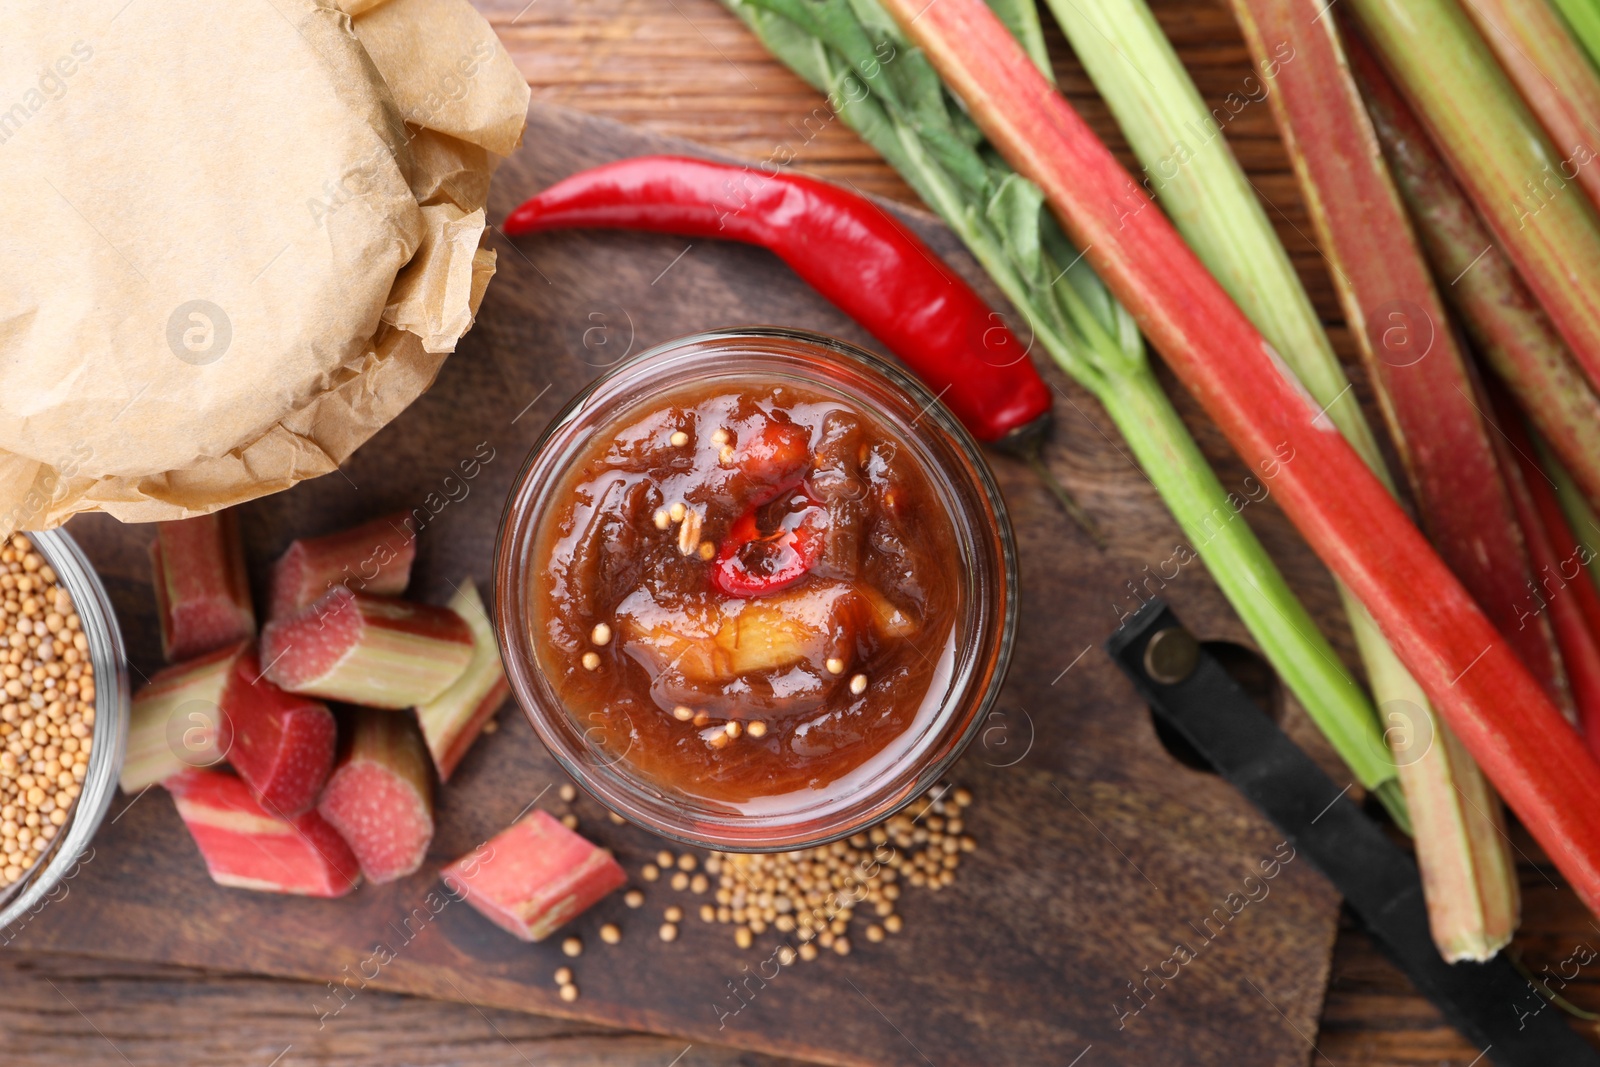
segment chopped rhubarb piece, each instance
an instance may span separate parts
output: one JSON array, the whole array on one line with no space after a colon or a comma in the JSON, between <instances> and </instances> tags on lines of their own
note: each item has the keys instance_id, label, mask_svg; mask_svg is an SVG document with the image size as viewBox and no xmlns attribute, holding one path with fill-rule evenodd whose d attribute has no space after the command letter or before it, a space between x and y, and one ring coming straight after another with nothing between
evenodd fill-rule
<instances>
[{"instance_id":1,"label":"chopped rhubarb piece","mask_svg":"<svg viewBox=\"0 0 1600 1067\"><path fill-rule=\"evenodd\" d=\"M473 656L472 631L459 615L447 608L358 593L340 585L299 613L269 622L262 635L262 657L268 679L292 692L379 708L400 709L432 701L464 673Z\"/></svg>"},{"instance_id":2,"label":"chopped rhubarb piece","mask_svg":"<svg viewBox=\"0 0 1600 1067\"><path fill-rule=\"evenodd\" d=\"M398 595L406 591L416 550L415 536L405 524L406 514L398 513L329 535L295 540L274 565L268 619L274 619L293 614L320 599L335 585L346 585L355 591L378 595Z\"/></svg>"},{"instance_id":3,"label":"chopped rhubarb piece","mask_svg":"<svg viewBox=\"0 0 1600 1067\"><path fill-rule=\"evenodd\" d=\"M121 790L131 795L189 768L212 766L227 757L231 742L231 730L222 709L224 696L235 665L247 646L239 644L163 669L135 694L131 703L127 749L120 779Z\"/></svg>"},{"instance_id":4,"label":"chopped rhubarb piece","mask_svg":"<svg viewBox=\"0 0 1600 1067\"><path fill-rule=\"evenodd\" d=\"M545 811L535 811L441 871L441 876L452 890L492 922L524 941L539 941L626 882L625 873L610 854L562 825Z\"/></svg>"},{"instance_id":5,"label":"chopped rhubarb piece","mask_svg":"<svg viewBox=\"0 0 1600 1067\"><path fill-rule=\"evenodd\" d=\"M470 578L465 580L449 606L466 621L472 632L474 648L472 660L464 673L434 700L416 706L417 719L441 781L446 781L484 726L508 695L509 691L495 635L476 586Z\"/></svg>"},{"instance_id":6,"label":"chopped rhubarb piece","mask_svg":"<svg viewBox=\"0 0 1600 1067\"><path fill-rule=\"evenodd\" d=\"M152 572L157 602L163 655L169 661L181 661L255 636L256 630L241 542L232 514L226 511L189 519L160 522L151 549Z\"/></svg>"},{"instance_id":7,"label":"chopped rhubarb piece","mask_svg":"<svg viewBox=\"0 0 1600 1067\"><path fill-rule=\"evenodd\" d=\"M290 819L312 809L332 768L337 734L332 712L318 700L288 693L262 676L258 655L249 648L237 659L223 705L225 718L231 726L232 746L227 755L230 763L255 794L263 808Z\"/></svg>"},{"instance_id":8,"label":"chopped rhubarb piece","mask_svg":"<svg viewBox=\"0 0 1600 1067\"><path fill-rule=\"evenodd\" d=\"M377 885L413 873L421 865L434 832L429 760L419 732L408 716L365 708L354 709L340 761L318 803L318 811L342 836L355 854L365 877Z\"/></svg>"},{"instance_id":9,"label":"chopped rhubarb piece","mask_svg":"<svg viewBox=\"0 0 1600 1067\"><path fill-rule=\"evenodd\" d=\"M220 885L251 890L323 897L339 897L351 891L361 880L358 861L339 833L314 810L287 820L262 808L242 780L228 773L188 769L163 783L173 796L177 809L201 852L213 880Z\"/></svg>"}]
</instances>

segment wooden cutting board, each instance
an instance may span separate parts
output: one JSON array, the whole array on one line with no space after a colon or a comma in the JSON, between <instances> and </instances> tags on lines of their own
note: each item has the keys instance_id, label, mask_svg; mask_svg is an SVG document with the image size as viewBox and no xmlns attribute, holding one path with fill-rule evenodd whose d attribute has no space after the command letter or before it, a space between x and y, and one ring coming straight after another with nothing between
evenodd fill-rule
<instances>
[{"instance_id":1,"label":"wooden cutting board","mask_svg":"<svg viewBox=\"0 0 1600 1067\"><path fill-rule=\"evenodd\" d=\"M1217 777L1185 767L1157 739L1148 713L1099 647L1182 538L1094 401L1050 368L1059 399L1050 464L1111 535L1102 552L1065 521L1027 468L1002 456L992 460L1017 529L1023 606L1017 650L999 712L953 775L977 794L969 824L981 847L943 892L907 891L904 934L747 982L777 944L742 953L726 928L688 920L672 945L654 936L668 903L695 912L698 898L651 885L641 912L610 898L572 925L589 947L569 962L555 943L523 945L439 893L436 869L498 831L532 800L560 812L556 786L566 780L513 706L474 748L438 801L438 831L425 868L412 878L328 902L216 888L163 791L118 799L70 890L15 933L18 946L310 979L304 1011L337 1027L340 1004L371 987L580 1018L837 1064L1286 1065L1308 1062L1326 983L1339 899L1303 858L1284 863L1273 880L1246 879L1282 853L1279 835ZM389 510L420 508L427 515L411 595L441 603L465 575L486 584L501 505L514 474L547 421L582 384L629 353L701 328L760 323L800 326L872 343L763 251L724 244L613 232L495 240L500 267L475 327L431 390L336 473L239 509L256 578L293 537L330 531ZM695 148L559 109L534 108L524 147L497 175L490 213L495 221L524 196L579 168L621 156ZM152 530L89 515L70 524L110 586L139 674L160 666L146 552ZM1245 512L1310 607L1336 636L1344 632L1331 582L1268 499ZM1161 592L1202 637L1248 645L1249 638L1198 564L1165 581ZM612 823L586 797L573 805L585 832L615 850L632 875L656 851L655 839ZM1230 487L1241 487L1245 471L1186 399L1179 405ZM906 215L931 244L974 280L981 276L950 234L925 216ZM1345 781L1301 712L1289 702L1283 722ZM570 962L583 996L571 1005L558 1000L551 972ZM594 932L606 920L624 927L623 944L605 947ZM466 459L480 461L476 478L460 477Z\"/></svg>"}]
</instances>

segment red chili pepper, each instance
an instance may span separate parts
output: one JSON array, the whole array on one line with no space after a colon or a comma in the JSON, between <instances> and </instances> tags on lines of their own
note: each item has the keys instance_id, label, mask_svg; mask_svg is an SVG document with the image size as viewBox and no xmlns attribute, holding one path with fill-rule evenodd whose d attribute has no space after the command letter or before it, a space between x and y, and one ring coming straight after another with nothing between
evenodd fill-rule
<instances>
[{"instance_id":1,"label":"red chili pepper","mask_svg":"<svg viewBox=\"0 0 1600 1067\"><path fill-rule=\"evenodd\" d=\"M773 499L798 483L812 461L809 433L792 423L769 420L745 442L735 442L730 464L744 474L754 483L771 487L767 500Z\"/></svg>"},{"instance_id":2,"label":"red chili pepper","mask_svg":"<svg viewBox=\"0 0 1600 1067\"><path fill-rule=\"evenodd\" d=\"M503 229L512 235L567 228L618 228L733 240L759 245L780 256L799 276L874 335L886 348L913 369L979 440L994 442L1034 430L1048 418L1052 398L1023 346L981 297L906 227L868 199L818 180L787 173L777 175L682 157L646 156L600 166L571 176L525 202L508 216Z\"/></svg>"},{"instance_id":3,"label":"red chili pepper","mask_svg":"<svg viewBox=\"0 0 1600 1067\"><path fill-rule=\"evenodd\" d=\"M752 507L733 523L721 545L711 570L711 583L717 591L729 597L744 598L758 597L777 592L798 582L821 557L828 520L826 508L801 487L790 500L789 507L770 532L763 534L760 528L759 514L771 506Z\"/></svg>"}]
</instances>

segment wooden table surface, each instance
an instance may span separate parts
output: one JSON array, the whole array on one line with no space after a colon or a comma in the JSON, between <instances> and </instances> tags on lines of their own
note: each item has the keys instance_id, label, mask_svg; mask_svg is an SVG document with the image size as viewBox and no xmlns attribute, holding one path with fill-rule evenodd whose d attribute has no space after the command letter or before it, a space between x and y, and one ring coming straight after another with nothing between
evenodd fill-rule
<instances>
[{"instance_id":1,"label":"wooden table surface","mask_svg":"<svg viewBox=\"0 0 1600 1067\"><path fill-rule=\"evenodd\" d=\"M305 984L249 976L11 951L0 953L0 1060L9 1064L246 1064L280 1067L302 1064L508 1064L683 1067L740 1064L777 1067L790 1061L516 1013L370 992L323 1030L305 1006L324 990ZM696 141L757 161L792 155L798 167L866 191L911 200L909 189L825 109L822 99L775 62L714 0L474 0L496 25L538 98ZM1459 1039L1359 931L1347 927L1339 939L1320 1035L1307 1035L1307 1062L1351 1066L1476 1064L1482 1052ZM1269 208L1321 312L1334 325L1339 311L1267 108L1252 105L1229 125L1227 135ZM1521 854L1526 917L1516 948L1534 972L1600 945L1600 931L1520 829L1512 832ZM1223 0L1156 0L1158 15L1208 100L1215 102L1239 86L1250 67ZM1063 87L1101 134L1122 150L1115 128L1058 34L1051 38ZM1565 991L1584 1007L1600 1008L1600 992L1591 963ZM1351 354L1337 325L1332 331L1346 358Z\"/></svg>"}]
</instances>

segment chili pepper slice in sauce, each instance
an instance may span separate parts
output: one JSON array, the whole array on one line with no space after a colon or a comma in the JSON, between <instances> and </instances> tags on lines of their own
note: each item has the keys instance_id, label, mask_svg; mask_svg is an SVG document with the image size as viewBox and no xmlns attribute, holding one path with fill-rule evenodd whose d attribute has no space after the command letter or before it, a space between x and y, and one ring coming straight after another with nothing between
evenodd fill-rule
<instances>
[{"instance_id":1,"label":"chili pepper slice in sauce","mask_svg":"<svg viewBox=\"0 0 1600 1067\"><path fill-rule=\"evenodd\" d=\"M795 584L810 571L822 554L828 523L827 509L803 488L796 488L775 520L771 517L777 502L748 510L732 524L716 555L711 571L711 585L724 595L736 598L751 598L772 594ZM774 526L763 533L760 520L765 515Z\"/></svg>"},{"instance_id":2,"label":"chili pepper slice in sauce","mask_svg":"<svg viewBox=\"0 0 1600 1067\"><path fill-rule=\"evenodd\" d=\"M774 174L683 157L648 156L619 161L574 174L525 202L508 216L503 229L510 235L582 227L633 229L696 237L729 239L762 246L777 254L805 281L868 330L893 354L913 369L978 439L993 443L1035 437L1051 411L1051 396L1023 345L975 290L905 226L871 200L824 182L793 173Z\"/></svg>"}]
</instances>

